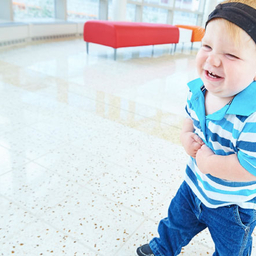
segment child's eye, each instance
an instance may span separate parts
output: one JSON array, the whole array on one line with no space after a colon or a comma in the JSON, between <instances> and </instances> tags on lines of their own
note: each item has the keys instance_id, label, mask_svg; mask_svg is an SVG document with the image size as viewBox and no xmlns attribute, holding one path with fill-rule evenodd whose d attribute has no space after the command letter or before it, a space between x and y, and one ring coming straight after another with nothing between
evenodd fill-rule
<instances>
[{"instance_id":1,"label":"child's eye","mask_svg":"<svg viewBox=\"0 0 256 256\"><path fill-rule=\"evenodd\" d=\"M226 56L230 59L235 60L233 59L238 59L240 58L232 54L226 54Z\"/></svg>"},{"instance_id":2,"label":"child's eye","mask_svg":"<svg viewBox=\"0 0 256 256\"><path fill-rule=\"evenodd\" d=\"M211 47L209 45L203 44L202 47L202 49L207 51L211 50Z\"/></svg>"}]
</instances>

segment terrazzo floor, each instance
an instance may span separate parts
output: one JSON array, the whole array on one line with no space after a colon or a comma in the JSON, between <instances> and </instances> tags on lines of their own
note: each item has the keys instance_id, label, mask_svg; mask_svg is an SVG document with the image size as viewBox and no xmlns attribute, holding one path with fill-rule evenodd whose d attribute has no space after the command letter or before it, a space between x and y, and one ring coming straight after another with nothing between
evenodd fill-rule
<instances>
[{"instance_id":1,"label":"terrazzo floor","mask_svg":"<svg viewBox=\"0 0 256 256\"><path fill-rule=\"evenodd\" d=\"M196 47L192 52L189 45L182 50L179 45L175 53L171 52L171 46L156 46L152 57L152 47L142 47L118 49L117 61L113 61L113 50L107 47L90 44L90 55L86 55L86 46L82 39L75 39L43 42L1 49L0 54L0 231L0 255L36 256L40 255L97 256L135 256L135 249L157 235L157 225L161 218L166 216L169 204L183 180L187 157L179 142L179 136L181 125L185 115L184 111L187 89L186 83L197 77L195 66ZM214 248L207 229L193 239L191 243L180 254L186 256L212 255Z\"/></svg>"}]
</instances>

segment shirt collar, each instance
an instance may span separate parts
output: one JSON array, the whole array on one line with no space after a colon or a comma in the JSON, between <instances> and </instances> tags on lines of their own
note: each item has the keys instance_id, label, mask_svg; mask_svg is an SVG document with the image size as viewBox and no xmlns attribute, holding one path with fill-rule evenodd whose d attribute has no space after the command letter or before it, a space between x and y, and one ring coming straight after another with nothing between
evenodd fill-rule
<instances>
[{"instance_id":1,"label":"shirt collar","mask_svg":"<svg viewBox=\"0 0 256 256\"><path fill-rule=\"evenodd\" d=\"M191 92L194 93L199 93L197 92L201 91L201 87L204 86L203 82L200 78L196 78L198 79L193 80L188 83L188 86Z\"/></svg>"},{"instance_id":2,"label":"shirt collar","mask_svg":"<svg viewBox=\"0 0 256 256\"><path fill-rule=\"evenodd\" d=\"M251 84L242 91L236 95L230 104L230 105L226 113L229 114L248 116L255 112L256 112L256 81L253 81ZM188 83L188 86L190 90L193 94L201 92L201 88L204 86L203 81L199 78Z\"/></svg>"},{"instance_id":3,"label":"shirt collar","mask_svg":"<svg viewBox=\"0 0 256 256\"><path fill-rule=\"evenodd\" d=\"M233 114L237 115L248 116L255 112L256 110L256 83L254 80L251 84L242 91L236 95L231 103L229 108L227 112L227 114Z\"/></svg>"}]
</instances>

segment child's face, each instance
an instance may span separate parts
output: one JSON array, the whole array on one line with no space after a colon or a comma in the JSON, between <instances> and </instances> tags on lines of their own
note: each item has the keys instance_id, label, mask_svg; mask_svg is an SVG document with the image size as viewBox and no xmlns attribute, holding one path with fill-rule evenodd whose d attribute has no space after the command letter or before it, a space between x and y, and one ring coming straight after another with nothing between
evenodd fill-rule
<instances>
[{"instance_id":1,"label":"child's face","mask_svg":"<svg viewBox=\"0 0 256 256\"><path fill-rule=\"evenodd\" d=\"M222 19L211 20L207 26L205 35L202 41L202 46L197 55L197 69L200 76L203 81L205 86L208 91L218 97L231 99L238 93L247 87L256 77L256 44L247 33L242 30L239 36L241 42L235 43L228 30L226 25Z\"/></svg>"}]
</instances>

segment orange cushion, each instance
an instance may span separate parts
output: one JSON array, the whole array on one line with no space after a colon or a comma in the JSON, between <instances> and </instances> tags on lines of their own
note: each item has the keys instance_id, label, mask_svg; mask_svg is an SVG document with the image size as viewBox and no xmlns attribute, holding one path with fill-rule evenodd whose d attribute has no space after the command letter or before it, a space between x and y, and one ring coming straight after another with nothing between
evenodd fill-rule
<instances>
[{"instance_id":1,"label":"orange cushion","mask_svg":"<svg viewBox=\"0 0 256 256\"><path fill-rule=\"evenodd\" d=\"M175 25L175 26L186 29L190 29L193 30L192 35L191 42L197 42L201 41L204 35L205 31L205 29L204 28L199 26L185 25Z\"/></svg>"}]
</instances>

